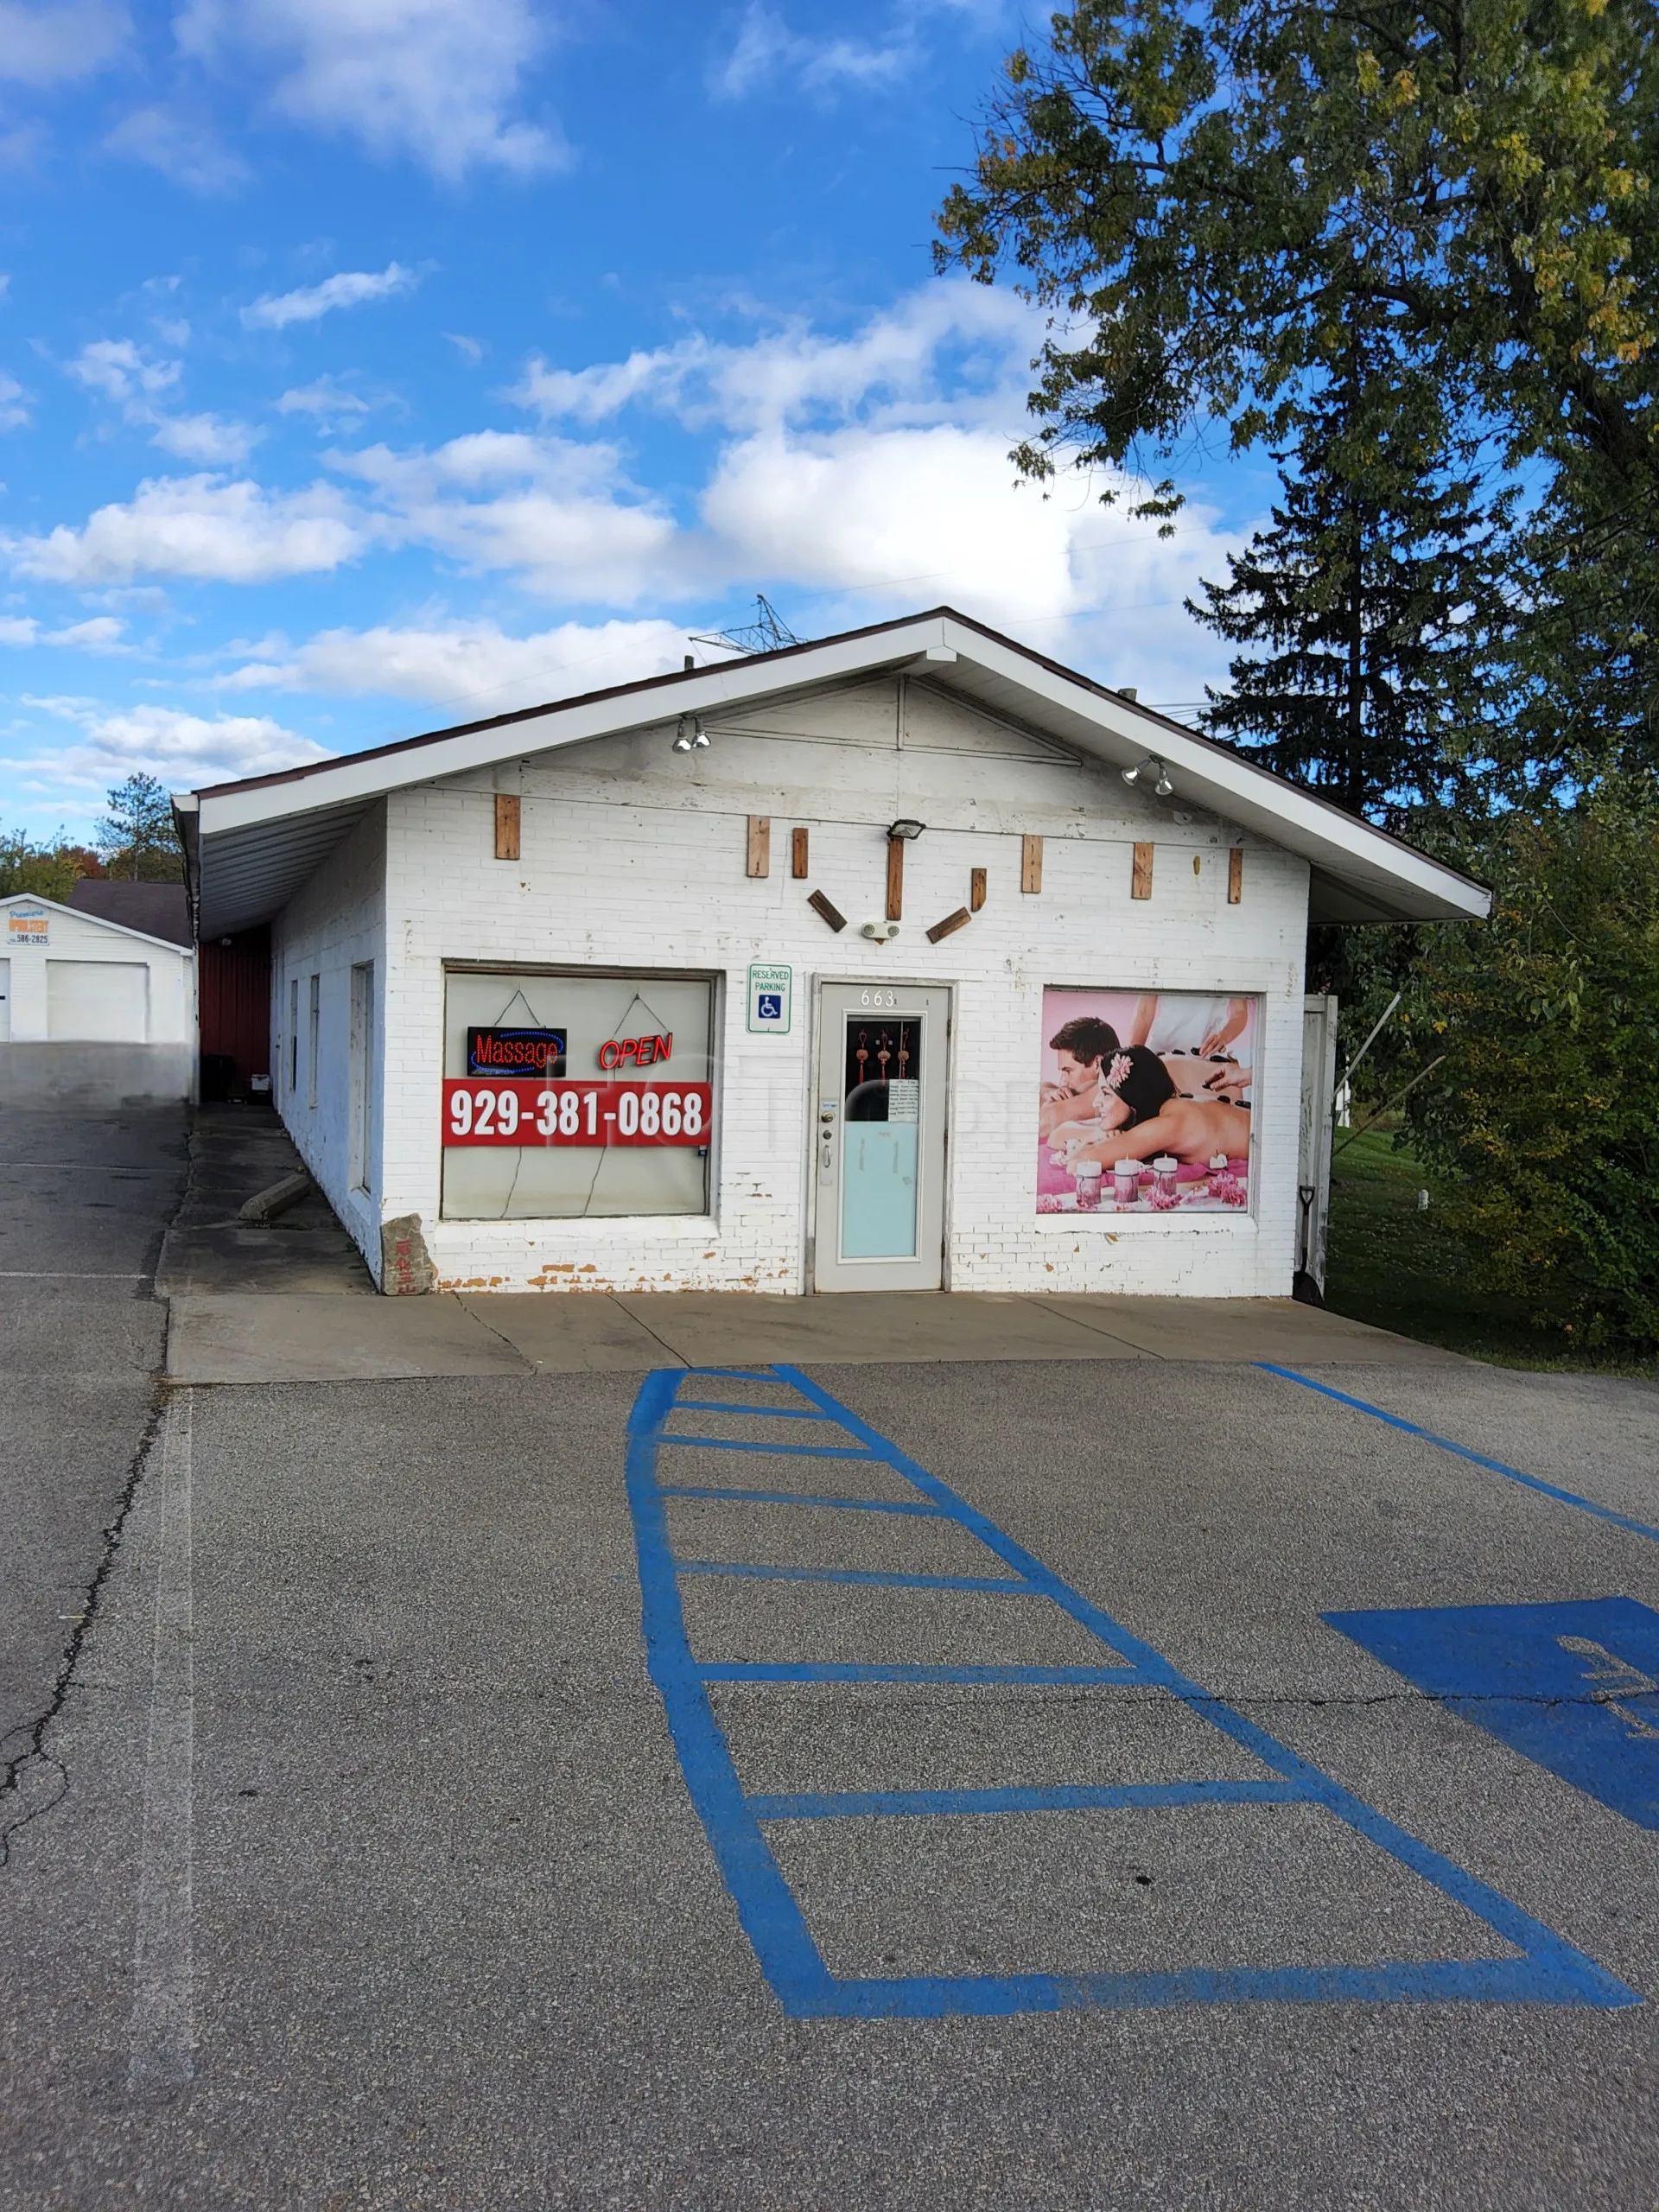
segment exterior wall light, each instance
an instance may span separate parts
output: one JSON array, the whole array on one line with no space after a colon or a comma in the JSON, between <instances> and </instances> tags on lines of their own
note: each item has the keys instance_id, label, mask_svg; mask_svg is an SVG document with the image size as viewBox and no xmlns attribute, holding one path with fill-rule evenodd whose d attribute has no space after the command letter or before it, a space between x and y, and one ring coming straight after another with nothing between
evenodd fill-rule
<instances>
[{"instance_id":1,"label":"exterior wall light","mask_svg":"<svg viewBox=\"0 0 1659 2212\"><path fill-rule=\"evenodd\" d=\"M677 753L686 754L696 749L707 749L711 742L700 717L681 715L672 747Z\"/></svg>"},{"instance_id":2,"label":"exterior wall light","mask_svg":"<svg viewBox=\"0 0 1659 2212\"><path fill-rule=\"evenodd\" d=\"M1166 798L1172 795L1174 788L1165 763L1155 756L1148 756L1134 766L1122 771L1122 780L1131 786L1135 785L1142 776L1155 773L1154 789L1159 798Z\"/></svg>"},{"instance_id":3,"label":"exterior wall light","mask_svg":"<svg viewBox=\"0 0 1659 2212\"><path fill-rule=\"evenodd\" d=\"M923 834L926 825L917 820L907 818L901 818L890 824L887 834L890 840L912 841Z\"/></svg>"}]
</instances>

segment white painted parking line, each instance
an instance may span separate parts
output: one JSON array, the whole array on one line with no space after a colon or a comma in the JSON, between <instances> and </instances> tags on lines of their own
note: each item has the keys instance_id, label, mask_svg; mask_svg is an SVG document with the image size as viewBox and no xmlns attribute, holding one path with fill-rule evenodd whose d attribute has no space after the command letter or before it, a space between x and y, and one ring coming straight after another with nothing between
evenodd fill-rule
<instances>
[{"instance_id":1,"label":"white painted parking line","mask_svg":"<svg viewBox=\"0 0 1659 2212\"><path fill-rule=\"evenodd\" d=\"M129 2086L138 2091L178 2087L194 2075L193 1787L194 1735L191 1391L175 1395L166 1415L162 1439L155 1591L152 1683L136 1922L133 2000L130 2034Z\"/></svg>"}]
</instances>

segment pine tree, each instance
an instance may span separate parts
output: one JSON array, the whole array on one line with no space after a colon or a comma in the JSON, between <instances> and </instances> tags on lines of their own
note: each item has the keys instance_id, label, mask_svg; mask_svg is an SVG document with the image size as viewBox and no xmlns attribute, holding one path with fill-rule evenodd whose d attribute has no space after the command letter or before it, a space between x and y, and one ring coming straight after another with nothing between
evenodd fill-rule
<instances>
[{"instance_id":1,"label":"pine tree","mask_svg":"<svg viewBox=\"0 0 1659 2212\"><path fill-rule=\"evenodd\" d=\"M144 772L137 772L105 794L109 812L98 824L99 844L111 874L137 880L173 880L181 876L181 859L168 794L158 779Z\"/></svg>"},{"instance_id":2,"label":"pine tree","mask_svg":"<svg viewBox=\"0 0 1659 2212\"><path fill-rule=\"evenodd\" d=\"M1457 452L1442 404L1376 334L1354 331L1338 369L1301 408L1294 454L1281 458L1282 498L1243 554L1229 556L1230 582L1203 584L1205 601L1189 610L1243 652L1230 663L1230 690L1211 693L1206 728L1357 815L1376 817L1455 799L1481 745L1491 687L1485 657L1503 625L1499 580L1507 505L1484 499L1473 454Z\"/></svg>"}]
</instances>

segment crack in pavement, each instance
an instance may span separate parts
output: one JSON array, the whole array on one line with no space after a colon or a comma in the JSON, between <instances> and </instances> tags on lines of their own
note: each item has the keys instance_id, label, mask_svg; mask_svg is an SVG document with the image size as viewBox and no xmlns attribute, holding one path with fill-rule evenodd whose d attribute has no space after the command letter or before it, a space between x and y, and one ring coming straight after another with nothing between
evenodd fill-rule
<instances>
[{"instance_id":1,"label":"crack in pavement","mask_svg":"<svg viewBox=\"0 0 1659 2212\"><path fill-rule=\"evenodd\" d=\"M48 1698L34 1719L16 1721L0 1736L0 1747L22 1738L21 1746L6 1758L0 1781L0 1870L10 1864L12 1840L24 1827L62 1802L71 1786L68 1768L48 1747L47 1738L67 1705L88 1641L98 1622L104 1594L119 1554L128 1522L160 1434L171 1390L166 1382L171 1306L162 1299L164 1311L161 1361L151 1375L151 1392L144 1421L112 1515L102 1530L99 1556L65 1643ZM151 1243L157 1253L190 1193L197 1165L194 1122L187 1140L186 1171L175 1200ZM49 1794L30 1802L29 1791L37 1777L46 1777Z\"/></svg>"},{"instance_id":2,"label":"crack in pavement","mask_svg":"<svg viewBox=\"0 0 1659 2212\"><path fill-rule=\"evenodd\" d=\"M15 1723L0 1743L22 1736L22 1746L8 1758L0 1777L0 1808L16 1799L22 1808L0 1823L0 1869L9 1864L12 1840L23 1827L61 1802L69 1789L68 1768L47 1748L46 1737L62 1713L73 1687L86 1644L98 1620L102 1598L119 1552L127 1523L162 1424L168 1393L157 1377L145 1421L113 1515L103 1530L99 1554L44 1707L33 1719ZM27 1789L36 1773L56 1777L49 1796L31 1803Z\"/></svg>"}]
</instances>

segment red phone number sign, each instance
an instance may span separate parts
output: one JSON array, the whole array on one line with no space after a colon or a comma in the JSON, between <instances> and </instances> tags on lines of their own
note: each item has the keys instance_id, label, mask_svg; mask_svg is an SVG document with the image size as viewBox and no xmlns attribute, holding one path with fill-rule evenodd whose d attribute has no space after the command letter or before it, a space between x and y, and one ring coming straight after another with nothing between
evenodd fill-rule
<instances>
[{"instance_id":1,"label":"red phone number sign","mask_svg":"<svg viewBox=\"0 0 1659 2212\"><path fill-rule=\"evenodd\" d=\"M712 1087L706 1084L621 1084L588 1086L577 1081L446 1079L443 1085L443 1142L446 1147L481 1145L596 1147L616 1146L699 1146L709 1143L712 1119Z\"/></svg>"}]
</instances>

